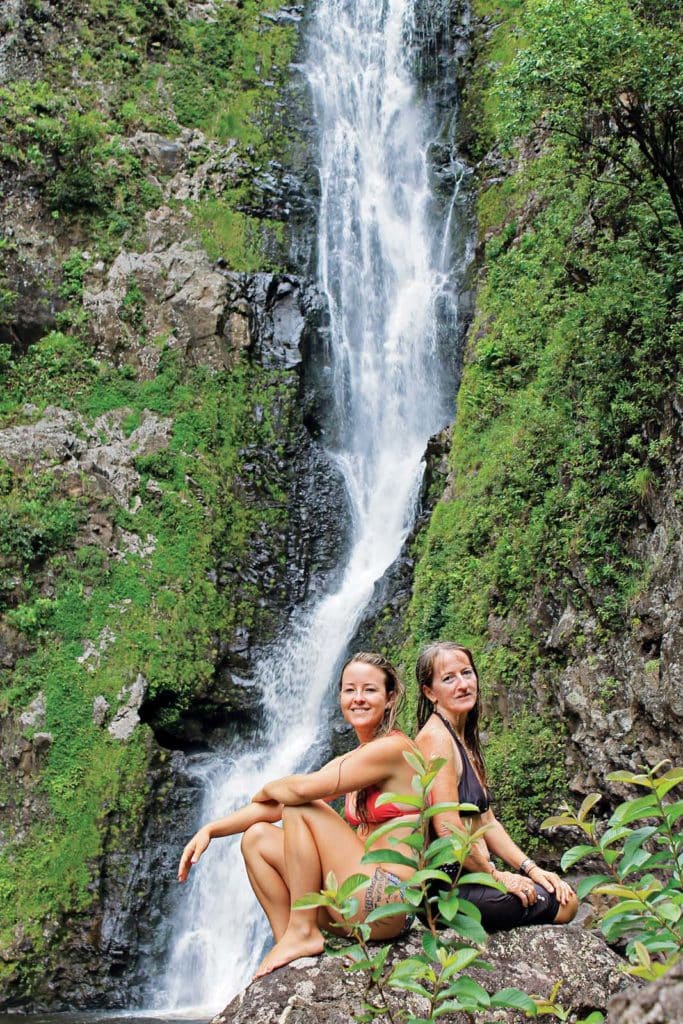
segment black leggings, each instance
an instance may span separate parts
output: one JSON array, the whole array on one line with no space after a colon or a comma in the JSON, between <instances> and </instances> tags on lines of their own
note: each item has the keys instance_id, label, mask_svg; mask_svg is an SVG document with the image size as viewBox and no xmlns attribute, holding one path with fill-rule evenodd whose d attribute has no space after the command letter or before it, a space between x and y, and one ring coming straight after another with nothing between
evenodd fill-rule
<instances>
[{"instance_id":1,"label":"black leggings","mask_svg":"<svg viewBox=\"0 0 683 1024\"><path fill-rule=\"evenodd\" d=\"M459 887L459 895L477 906L481 914L481 924L487 932L511 929L520 926L549 924L553 923L558 912L560 905L554 892L548 892L542 885L535 884L538 899L533 905L525 907L516 895L479 884L464 884Z\"/></svg>"}]
</instances>

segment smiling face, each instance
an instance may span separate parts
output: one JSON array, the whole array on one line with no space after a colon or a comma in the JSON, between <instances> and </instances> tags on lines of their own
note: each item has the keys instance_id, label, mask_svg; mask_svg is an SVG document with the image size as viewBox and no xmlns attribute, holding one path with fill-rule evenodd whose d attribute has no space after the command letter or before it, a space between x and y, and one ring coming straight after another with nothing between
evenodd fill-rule
<instances>
[{"instance_id":1,"label":"smiling face","mask_svg":"<svg viewBox=\"0 0 683 1024\"><path fill-rule=\"evenodd\" d=\"M351 661L345 668L342 675L340 687L340 702L342 713L345 719L355 730L361 740L366 741L374 737L384 721L385 712L393 704L394 694L388 694L385 672L377 666L359 661Z\"/></svg>"},{"instance_id":2,"label":"smiling face","mask_svg":"<svg viewBox=\"0 0 683 1024\"><path fill-rule=\"evenodd\" d=\"M440 713L454 724L463 720L475 706L477 702L478 686L477 675L467 653L459 649L444 649L439 651L434 661L431 683L423 686L423 692L433 706L437 706Z\"/></svg>"}]
</instances>

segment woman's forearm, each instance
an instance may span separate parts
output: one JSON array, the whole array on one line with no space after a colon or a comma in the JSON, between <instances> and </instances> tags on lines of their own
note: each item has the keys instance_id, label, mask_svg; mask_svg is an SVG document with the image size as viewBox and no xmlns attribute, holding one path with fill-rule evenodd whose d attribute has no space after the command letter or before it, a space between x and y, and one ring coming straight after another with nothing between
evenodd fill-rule
<instances>
[{"instance_id":1,"label":"woman's forearm","mask_svg":"<svg viewBox=\"0 0 683 1024\"><path fill-rule=\"evenodd\" d=\"M227 816L208 823L202 827L211 839L239 834L243 832L252 825L259 822L267 822L271 823L281 820L282 814L282 806L274 801L260 802L253 801Z\"/></svg>"},{"instance_id":2,"label":"woman's forearm","mask_svg":"<svg viewBox=\"0 0 683 1024\"><path fill-rule=\"evenodd\" d=\"M490 853L500 858L516 872L526 858L525 854L509 835L502 824L496 820L490 826L485 835L485 842Z\"/></svg>"}]
</instances>

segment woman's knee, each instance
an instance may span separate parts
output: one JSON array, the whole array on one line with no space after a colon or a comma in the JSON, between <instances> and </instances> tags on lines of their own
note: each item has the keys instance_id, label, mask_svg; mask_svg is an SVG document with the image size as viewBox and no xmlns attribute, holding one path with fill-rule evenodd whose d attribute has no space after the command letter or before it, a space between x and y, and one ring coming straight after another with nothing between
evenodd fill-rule
<instances>
[{"instance_id":1,"label":"woman's knee","mask_svg":"<svg viewBox=\"0 0 683 1024\"><path fill-rule=\"evenodd\" d=\"M270 840L270 830L275 827L265 822L257 822L247 828L242 836L240 847L242 854L246 859L261 852Z\"/></svg>"},{"instance_id":2,"label":"woman's knee","mask_svg":"<svg viewBox=\"0 0 683 1024\"><path fill-rule=\"evenodd\" d=\"M554 924L563 924L571 922L577 914L579 906L578 897L573 892L569 900L566 904L560 906L558 911L554 919Z\"/></svg>"}]
</instances>

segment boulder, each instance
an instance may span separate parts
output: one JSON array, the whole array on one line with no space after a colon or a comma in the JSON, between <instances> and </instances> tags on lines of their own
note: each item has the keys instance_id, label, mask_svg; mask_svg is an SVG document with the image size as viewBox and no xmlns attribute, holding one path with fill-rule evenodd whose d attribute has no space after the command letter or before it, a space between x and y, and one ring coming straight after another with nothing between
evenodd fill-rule
<instances>
[{"instance_id":1,"label":"boulder","mask_svg":"<svg viewBox=\"0 0 683 1024\"><path fill-rule=\"evenodd\" d=\"M562 983L556 1003L578 1017L594 1010L605 1011L609 1000L628 986L629 982L620 969L622 962L600 936L576 926L563 927L541 926L498 933L490 937L483 956L493 970L473 969L467 973L492 993L510 985L530 994L547 998L558 981ZM341 959L324 956L317 958L305 958L252 983L212 1020L212 1024L277 1024L285 1020L290 1024L348 1024L359 1010L366 982L363 974L345 972ZM407 937L394 943L393 958L405 958L422 952L419 932L412 930ZM520 1024L527 1019L523 1013L510 1010L486 1011L487 1024ZM418 1015L425 1012L426 1004L419 996L398 992L392 1000L396 1008L409 1006ZM455 1013L440 1018L447 1024L466 1024L470 1018L466 1014Z\"/></svg>"},{"instance_id":2,"label":"boulder","mask_svg":"<svg viewBox=\"0 0 683 1024\"><path fill-rule=\"evenodd\" d=\"M679 1024L683 1019L683 960L680 960L664 977L644 987L633 985L612 998L609 1003L606 1024Z\"/></svg>"}]
</instances>

